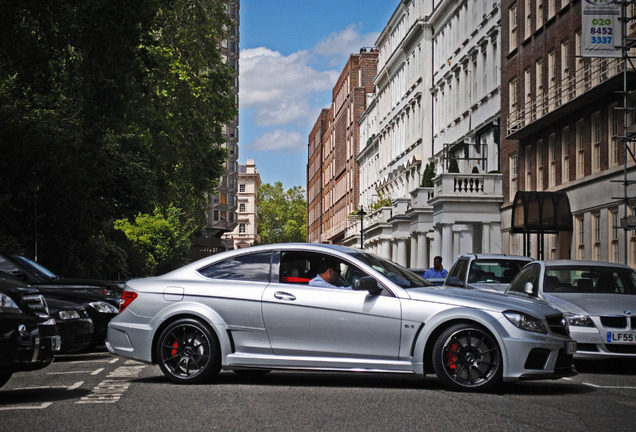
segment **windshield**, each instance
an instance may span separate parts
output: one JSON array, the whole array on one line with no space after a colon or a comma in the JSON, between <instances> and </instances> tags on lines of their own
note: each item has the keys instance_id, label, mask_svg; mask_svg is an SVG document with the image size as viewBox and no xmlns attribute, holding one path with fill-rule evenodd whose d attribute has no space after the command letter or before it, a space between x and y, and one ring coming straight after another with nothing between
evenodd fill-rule
<instances>
[{"instance_id":1,"label":"windshield","mask_svg":"<svg viewBox=\"0 0 636 432\"><path fill-rule=\"evenodd\" d=\"M472 262L469 276L468 283L505 283L509 284L512 280L519 272L529 261L504 259L477 259Z\"/></svg>"},{"instance_id":2,"label":"windshield","mask_svg":"<svg viewBox=\"0 0 636 432\"><path fill-rule=\"evenodd\" d=\"M409 270L397 264L385 259L372 254L362 252L355 255L358 259L371 267L377 271L397 285L403 288L412 288L428 286L436 286Z\"/></svg>"},{"instance_id":3,"label":"windshield","mask_svg":"<svg viewBox=\"0 0 636 432\"><path fill-rule=\"evenodd\" d=\"M57 275L56 275L44 267L37 263L23 256L17 255L11 255L17 261L18 261L32 273L38 277L45 279L57 279Z\"/></svg>"},{"instance_id":4,"label":"windshield","mask_svg":"<svg viewBox=\"0 0 636 432\"><path fill-rule=\"evenodd\" d=\"M631 269L604 267L581 266L571 267L550 267L546 268L543 293L580 293L627 294L636 295L636 273Z\"/></svg>"}]
</instances>

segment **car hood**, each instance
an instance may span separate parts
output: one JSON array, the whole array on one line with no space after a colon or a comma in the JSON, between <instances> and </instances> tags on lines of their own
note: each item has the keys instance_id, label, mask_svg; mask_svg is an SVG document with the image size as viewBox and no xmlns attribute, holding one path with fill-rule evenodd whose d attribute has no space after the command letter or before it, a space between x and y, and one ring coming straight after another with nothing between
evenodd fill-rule
<instances>
[{"instance_id":1,"label":"car hood","mask_svg":"<svg viewBox=\"0 0 636 432\"><path fill-rule=\"evenodd\" d=\"M545 300L554 307L562 311L576 314L597 315L625 315L627 310L632 313L636 313L636 295L608 294L593 294L567 293L559 294L544 294Z\"/></svg>"},{"instance_id":2,"label":"car hood","mask_svg":"<svg viewBox=\"0 0 636 432\"><path fill-rule=\"evenodd\" d=\"M499 293L460 288L417 288L408 290L410 297L415 300L429 301L452 305L475 308L499 312L510 310L526 313L536 317L558 314L561 312L548 305L545 301L534 298L529 298L512 296Z\"/></svg>"},{"instance_id":3,"label":"car hood","mask_svg":"<svg viewBox=\"0 0 636 432\"><path fill-rule=\"evenodd\" d=\"M475 289L486 291L490 291L502 293L506 291L510 284L508 283L469 283L468 286Z\"/></svg>"},{"instance_id":4,"label":"car hood","mask_svg":"<svg viewBox=\"0 0 636 432\"><path fill-rule=\"evenodd\" d=\"M115 285L117 283L106 280L96 279L67 278L58 278L56 279L49 279L38 285L43 286L62 286L85 287L89 288L100 287L105 287Z\"/></svg>"}]
</instances>

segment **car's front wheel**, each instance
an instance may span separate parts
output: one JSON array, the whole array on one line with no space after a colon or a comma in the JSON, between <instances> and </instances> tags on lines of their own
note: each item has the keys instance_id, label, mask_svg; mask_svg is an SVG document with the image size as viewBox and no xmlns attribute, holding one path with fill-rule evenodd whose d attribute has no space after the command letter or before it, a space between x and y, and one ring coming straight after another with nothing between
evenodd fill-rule
<instances>
[{"instance_id":1,"label":"car's front wheel","mask_svg":"<svg viewBox=\"0 0 636 432\"><path fill-rule=\"evenodd\" d=\"M500 383L502 378L502 369L501 352L497 343L489 333L475 326L467 324L457 324L445 330L436 341L432 355L432 361L435 372L442 383L451 389L466 391L483 391L491 388Z\"/></svg>"},{"instance_id":2,"label":"car's front wheel","mask_svg":"<svg viewBox=\"0 0 636 432\"><path fill-rule=\"evenodd\" d=\"M220 369L220 347L216 337L206 324L198 320L189 318L178 320L172 323L161 332L156 347L156 357L161 370L173 382L184 384L194 384L203 382L216 375Z\"/></svg>"}]
</instances>

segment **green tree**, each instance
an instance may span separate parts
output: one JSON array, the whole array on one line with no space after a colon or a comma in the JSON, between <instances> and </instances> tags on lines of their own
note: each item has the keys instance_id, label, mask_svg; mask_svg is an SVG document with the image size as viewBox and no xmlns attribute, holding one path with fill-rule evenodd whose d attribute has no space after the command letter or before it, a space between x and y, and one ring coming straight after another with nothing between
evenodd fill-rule
<instances>
[{"instance_id":1,"label":"green tree","mask_svg":"<svg viewBox=\"0 0 636 432\"><path fill-rule=\"evenodd\" d=\"M421 186L424 187L433 187L434 185L433 180L436 174L435 169L435 162L431 162L426 165L422 178Z\"/></svg>"},{"instance_id":2,"label":"green tree","mask_svg":"<svg viewBox=\"0 0 636 432\"><path fill-rule=\"evenodd\" d=\"M152 275L161 274L174 269L185 263L189 257L190 247L190 238L195 229L195 225L192 219L187 218L184 213L171 205L164 210L158 207L155 208L152 214L138 214L133 221L122 219L114 221L114 229L122 231L132 244L132 261L137 267L129 270L135 274Z\"/></svg>"},{"instance_id":3,"label":"green tree","mask_svg":"<svg viewBox=\"0 0 636 432\"><path fill-rule=\"evenodd\" d=\"M307 206L304 189L298 185L285 191L281 182L277 182L273 185L266 183L261 185L258 190L258 232L262 244L284 243L291 242L305 242L307 230Z\"/></svg>"},{"instance_id":4,"label":"green tree","mask_svg":"<svg viewBox=\"0 0 636 432\"><path fill-rule=\"evenodd\" d=\"M125 271L127 241L113 226L113 221L153 212L155 205L166 209L172 202L196 222L204 221L205 193L213 190L227 160L222 144L221 126L236 115L230 68L223 63L217 44L230 26L222 0L140 0L133 2L118 0L58 0L2 0L0 19L0 206L0 239L27 253L34 253L36 221L39 260L62 274L116 277Z\"/></svg>"}]
</instances>

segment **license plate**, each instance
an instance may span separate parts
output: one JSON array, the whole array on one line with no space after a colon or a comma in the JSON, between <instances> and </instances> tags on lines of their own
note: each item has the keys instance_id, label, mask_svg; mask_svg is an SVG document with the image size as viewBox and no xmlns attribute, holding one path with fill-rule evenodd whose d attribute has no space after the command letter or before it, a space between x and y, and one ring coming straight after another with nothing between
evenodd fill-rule
<instances>
[{"instance_id":1,"label":"license plate","mask_svg":"<svg viewBox=\"0 0 636 432\"><path fill-rule=\"evenodd\" d=\"M618 332L607 332L606 339L606 343L610 343L631 344L636 343L636 333Z\"/></svg>"},{"instance_id":2,"label":"license plate","mask_svg":"<svg viewBox=\"0 0 636 432\"><path fill-rule=\"evenodd\" d=\"M566 355L573 355L576 353L577 349L577 345L576 341L565 342L565 351Z\"/></svg>"}]
</instances>

